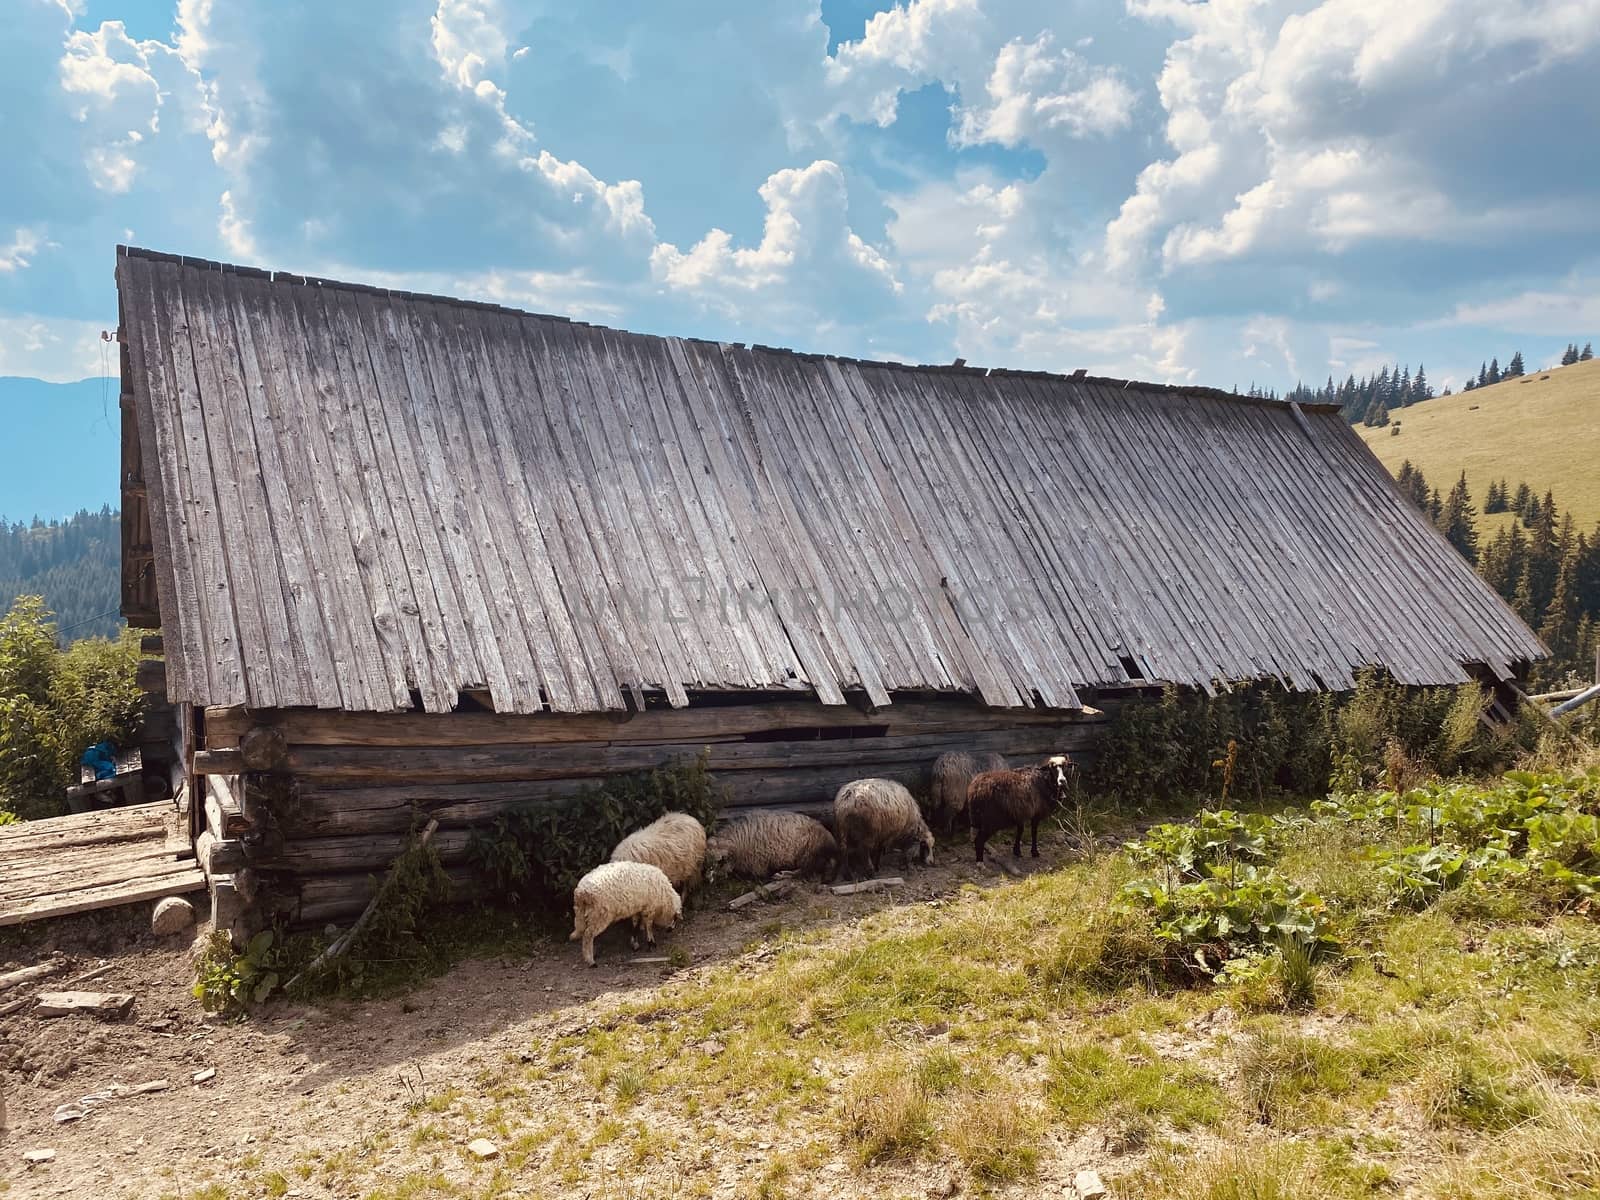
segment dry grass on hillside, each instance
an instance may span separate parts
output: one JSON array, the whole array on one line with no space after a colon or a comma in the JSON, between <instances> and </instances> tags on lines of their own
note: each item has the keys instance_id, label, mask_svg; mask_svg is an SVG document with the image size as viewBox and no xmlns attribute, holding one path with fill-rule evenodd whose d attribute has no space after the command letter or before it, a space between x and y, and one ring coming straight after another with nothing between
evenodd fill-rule
<instances>
[{"instance_id":1,"label":"dry grass on hillside","mask_svg":"<svg viewBox=\"0 0 1600 1200\"><path fill-rule=\"evenodd\" d=\"M1505 477L1513 487L1524 480L1539 493L1552 489L1561 508L1570 509L1583 528L1600 519L1600 397L1600 358L1566 367L1533 373L1489 387L1432 400L1392 413L1402 432L1393 436L1388 428L1357 428L1391 473L1407 459L1422 469L1430 483L1445 491L1464 469L1480 512L1489 482Z\"/></svg>"}]
</instances>

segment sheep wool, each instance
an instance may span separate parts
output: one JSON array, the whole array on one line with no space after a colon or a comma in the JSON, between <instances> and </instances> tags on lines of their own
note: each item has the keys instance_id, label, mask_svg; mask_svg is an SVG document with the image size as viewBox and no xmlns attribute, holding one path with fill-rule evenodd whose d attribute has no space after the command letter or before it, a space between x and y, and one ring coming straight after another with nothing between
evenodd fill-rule
<instances>
[{"instance_id":1,"label":"sheep wool","mask_svg":"<svg viewBox=\"0 0 1600 1200\"><path fill-rule=\"evenodd\" d=\"M837 866L838 848L834 836L817 820L800 812L775 811L754 813L731 822L720 829L708 840L706 862L711 872L761 880L769 878L778 871L794 871L830 879Z\"/></svg>"},{"instance_id":2,"label":"sheep wool","mask_svg":"<svg viewBox=\"0 0 1600 1200\"><path fill-rule=\"evenodd\" d=\"M653 945L655 928L671 929L682 914L681 898L661 869L651 864L624 861L604 864L588 872L576 885L573 899L576 924L568 940L582 940L583 959L590 967L595 965L594 940L611 925L622 920L631 920L636 932L642 933L646 944Z\"/></svg>"},{"instance_id":3,"label":"sheep wool","mask_svg":"<svg viewBox=\"0 0 1600 1200\"><path fill-rule=\"evenodd\" d=\"M952 751L939 755L932 766L929 813L930 821L937 822L945 832L949 832L966 812L969 786L972 779L981 772L1007 769L1007 764L1003 756L993 752L979 755L961 751Z\"/></svg>"},{"instance_id":4,"label":"sheep wool","mask_svg":"<svg viewBox=\"0 0 1600 1200\"><path fill-rule=\"evenodd\" d=\"M983 772L974 777L969 787L968 809L973 833L977 862L984 861L985 845L992 834L1011 825L1017 826L1012 855L1020 856L1024 827L1031 823L1031 854L1038 858L1038 825L1065 796L1071 762L1067 755L1056 755L1039 764L1019 769Z\"/></svg>"},{"instance_id":5,"label":"sheep wool","mask_svg":"<svg viewBox=\"0 0 1600 1200\"><path fill-rule=\"evenodd\" d=\"M909 790L902 784L888 779L870 778L846 783L835 796L835 822L841 863L848 874L863 859L874 873L879 869L883 852L887 849L899 850L908 868L914 848L921 863L932 866L934 838Z\"/></svg>"},{"instance_id":6,"label":"sheep wool","mask_svg":"<svg viewBox=\"0 0 1600 1200\"><path fill-rule=\"evenodd\" d=\"M675 889L684 895L700 881L706 855L707 837L703 826L694 817L682 812L669 812L647 826L629 834L612 851L609 861L647 863L661 869Z\"/></svg>"}]
</instances>

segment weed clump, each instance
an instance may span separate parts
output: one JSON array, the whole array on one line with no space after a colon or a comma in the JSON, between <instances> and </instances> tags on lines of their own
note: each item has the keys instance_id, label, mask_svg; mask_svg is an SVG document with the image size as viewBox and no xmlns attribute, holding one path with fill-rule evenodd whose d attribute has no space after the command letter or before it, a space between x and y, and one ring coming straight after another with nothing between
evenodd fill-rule
<instances>
[{"instance_id":1,"label":"weed clump","mask_svg":"<svg viewBox=\"0 0 1600 1200\"><path fill-rule=\"evenodd\" d=\"M612 849L627 834L674 810L687 813L708 826L722 805L723 795L709 773L709 755L704 752L695 760L610 779L600 786L587 788L567 798L528 805L497 817L491 828L475 834L468 852L498 900L541 910L568 911L572 889L584 873L607 860Z\"/></svg>"}]
</instances>

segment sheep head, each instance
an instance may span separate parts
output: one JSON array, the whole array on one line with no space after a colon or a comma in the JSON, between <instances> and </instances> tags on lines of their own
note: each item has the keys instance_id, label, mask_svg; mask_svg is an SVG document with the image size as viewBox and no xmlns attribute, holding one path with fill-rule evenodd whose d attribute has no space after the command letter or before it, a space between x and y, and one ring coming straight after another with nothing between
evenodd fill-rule
<instances>
[{"instance_id":1,"label":"sheep head","mask_svg":"<svg viewBox=\"0 0 1600 1200\"><path fill-rule=\"evenodd\" d=\"M1070 773L1076 769L1069 756L1062 754L1050 756L1044 763L1044 773L1052 788L1052 800L1056 803L1063 803L1068 793Z\"/></svg>"}]
</instances>

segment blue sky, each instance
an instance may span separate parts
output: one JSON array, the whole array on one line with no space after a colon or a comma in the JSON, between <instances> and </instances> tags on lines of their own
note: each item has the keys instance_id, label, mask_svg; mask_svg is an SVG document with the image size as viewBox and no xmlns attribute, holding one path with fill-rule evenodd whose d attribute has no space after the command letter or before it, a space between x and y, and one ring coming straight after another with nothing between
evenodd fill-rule
<instances>
[{"instance_id":1,"label":"blue sky","mask_svg":"<svg viewBox=\"0 0 1600 1200\"><path fill-rule=\"evenodd\" d=\"M897 6L830 0L544 3L519 0L281 0L10 0L0 67L0 374L64 382L102 373L99 331L116 323L111 254L119 241L237 262L474 297L636 328L873 356L1071 370L1206 384L1278 386L1419 359L1442 387L1492 354L1552 362L1569 340L1600 338L1600 0L1124 0L916 0ZM0 509L27 504L25 465L0 484Z\"/></svg>"}]
</instances>

